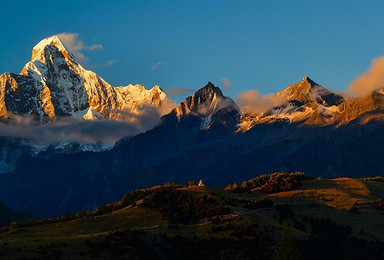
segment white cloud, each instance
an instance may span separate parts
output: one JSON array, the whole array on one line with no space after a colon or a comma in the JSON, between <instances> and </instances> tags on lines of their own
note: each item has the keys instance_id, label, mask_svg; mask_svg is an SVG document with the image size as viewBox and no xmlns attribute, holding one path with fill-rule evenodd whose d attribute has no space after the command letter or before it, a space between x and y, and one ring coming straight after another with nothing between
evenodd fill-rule
<instances>
[{"instance_id":1,"label":"white cloud","mask_svg":"<svg viewBox=\"0 0 384 260\"><path fill-rule=\"evenodd\" d=\"M90 51L99 50L103 49L103 45L99 44L87 45L82 41L78 39L79 35L78 33L64 33L66 32L59 34L55 35L59 37L59 38L64 44L80 62L86 62L90 59L82 53L81 50L85 50Z\"/></svg>"}]
</instances>

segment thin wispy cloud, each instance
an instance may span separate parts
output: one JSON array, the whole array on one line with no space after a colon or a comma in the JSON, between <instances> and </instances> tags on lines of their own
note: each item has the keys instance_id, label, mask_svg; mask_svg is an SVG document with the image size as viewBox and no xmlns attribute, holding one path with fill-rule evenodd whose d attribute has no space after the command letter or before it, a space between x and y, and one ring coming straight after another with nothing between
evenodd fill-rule
<instances>
[{"instance_id":1,"label":"thin wispy cloud","mask_svg":"<svg viewBox=\"0 0 384 260\"><path fill-rule=\"evenodd\" d=\"M79 38L79 34L77 33L64 33L66 32L59 34L55 35L59 37L59 38L64 44L80 62L86 63L89 59L89 58L80 51L84 50L91 51L103 49L103 45L99 44L87 45L81 40Z\"/></svg>"},{"instance_id":2,"label":"thin wispy cloud","mask_svg":"<svg viewBox=\"0 0 384 260\"><path fill-rule=\"evenodd\" d=\"M92 51L92 50L96 50L103 49L103 45L99 44L95 44L90 46L85 46L85 49Z\"/></svg>"},{"instance_id":3,"label":"thin wispy cloud","mask_svg":"<svg viewBox=\"0 0 384 260\"><path fill-rule=\"evenodd\" d=\"M168 93L166 94L178 96L179 95L186 95L195 91L194 89L188 88L183 88L173 87L175 88L171 88L166 91Z\"/></svg>"},{"instance_id":4,"label":"thin wispy cloud","mask_svg":"<svg viewBox=\"0 0 384 260\"><path fill-rule=\"evenodd\" d=\"M167 63L159 61L160 62L158 62L151 66L151 71L153 71L157 70L157 69L165 66L166 64L167 66Z\"/></svg>"},{"instance_id":5,"label":"thin wispy cloud","mask_svg":"<svg viewBox=\"0 0 384 260\"><path fill-rule=\"evenodd\" d=\"M109 67L115 64L116 60L109 60L103 64L102 67Z\"/></svg>"},{"instance_id":6,"label":"thin wispy cloud","mask_svg":"<svg viewBox=\"0 0 384 260\"><path fill-rule=\"evenodd\" d=\"M116 61L114 60L110 60L106 62L106 65L110 66L114 64Z\"/></svg>"},{"instance_id":7,"label":"thin wispy cloud","mask_svg":"<svg viewBox=\"0 0 384 260\"><path fill-rule=\"evenodd\" d=\"M227 79L229 78L223 77L220 79L222 83L224 88L228 88L233 84Z\"/></svg>"}]
</instances>

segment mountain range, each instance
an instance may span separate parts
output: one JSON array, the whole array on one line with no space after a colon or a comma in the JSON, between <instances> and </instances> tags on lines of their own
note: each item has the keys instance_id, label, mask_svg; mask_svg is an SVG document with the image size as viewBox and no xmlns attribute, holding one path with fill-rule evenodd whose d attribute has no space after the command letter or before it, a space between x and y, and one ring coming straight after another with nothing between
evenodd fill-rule
<instances>
[{"instance_id":1,"label":"mountain range","mask_svg":"<svg viewBox=\"0 0 384 260\"><path fill-rule=\"evenodd\" d=\"M104 149L102 143L64 142L38 147L39 143L29 136L2 134L1 142L0 183L0 200L18 210L26 210L38 216L56 216L85 209L92 209L100 204L119 199L127 190L170 182L185 183L191 179L196 180L203 179L208 185L219 186L235 181L239 182L259 174L281 171L304 171L315 176L328 177L348 176L355 177L378 175L383 172L384 138L383 131L384 105L384 89L377 89L369 95L355 98L331 91L318 84L308 77L269 97L267 109L255 110L252 106L240 108L231 98L224 96L221 90L210 82L177 106L157 85L148 91L142 85L130 85L123 87L113 87L92 71L85 70L56 35L43 40L33 48L31 61L26 64L20 74L6 73L0 76L0 114L4 128L21 124L30 128L59 126L69 119L77 124L100 122L151 123L139 129L134 134L123 136L114 145Z\"/></svg>"}]
</instances>

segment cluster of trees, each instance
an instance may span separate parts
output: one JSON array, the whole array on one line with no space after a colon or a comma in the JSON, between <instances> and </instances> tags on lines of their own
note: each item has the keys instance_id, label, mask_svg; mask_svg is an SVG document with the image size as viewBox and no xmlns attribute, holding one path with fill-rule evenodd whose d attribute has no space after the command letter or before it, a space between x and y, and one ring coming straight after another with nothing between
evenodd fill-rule
<instances>
[{"instance_id":1,"label":"cluster of trees","mask_svg":"<svg viewBox=\"0 0 384 260\"><path fill-rule=\"evenodd\" d=\"M187 224L196 220L224 214L229 212L229 208L224 207L211 196L205 195L201 195L197 197L187 192L185 192L172 188L163 187L153 191L153 193L144 198L142 206L153 209L158 209L162 212L164 219L168 220L172 223L180 223Z\"/></svg>"},{"instance_id":2,"label":"cluster of trees","mask_svg":"<svg viewBox=\"0 0 384 260\"><path fill-rule=\"evenodd\" d=\"M373 177L364 177L359 179L359 180L364 181L371 181L380 182L384 182L384 177L382 176L377 176Z\"/></svg>"},{"instance_id":3,"label":"cluster of trees","mask_svg":"<svg viewBox=\"0 0 384 260\"><path fill-rule=\"evenodd\" d=\"M287 172L276 172L276 173L261 175L252 179L242 182L241 186L236 183L226 186L225 189L236 193L239 193L255 191L261 192L272 193L291 190L298 188L300 185L300 181L304 180L313 179L313 177L301 172L285 173Z\"/></svg>"}]
</instances>

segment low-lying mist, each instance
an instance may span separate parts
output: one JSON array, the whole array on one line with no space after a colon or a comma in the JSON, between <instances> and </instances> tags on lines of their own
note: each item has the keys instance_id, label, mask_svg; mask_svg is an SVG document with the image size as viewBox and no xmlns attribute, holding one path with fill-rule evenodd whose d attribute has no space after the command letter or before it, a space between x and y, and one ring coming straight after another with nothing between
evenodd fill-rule
<instances>
[{"instance_id":1,"label":"low-lying mist","mask_svg":"<svg viewBox=\"0 0 384 260\"><path fill-rule=\"evenodd\" d=\"M118 111L119 115L123 115L124 120L103 119L89 120L85 120L80 118L64 117L58 118L55 121L44 124L39 124L31 117L25 117L14 115L11 116L7 123L0 123L0 136L4 137L24 139L28 143L33 145L37 144L46 145L56 145L62 143L93 144L91 145L113 145L118 141L125 137L131 137L155 127L160 121L160 113L153 107L140 108L140 114L134 114L124 111Z\"/></svg>"}]
</instances>

